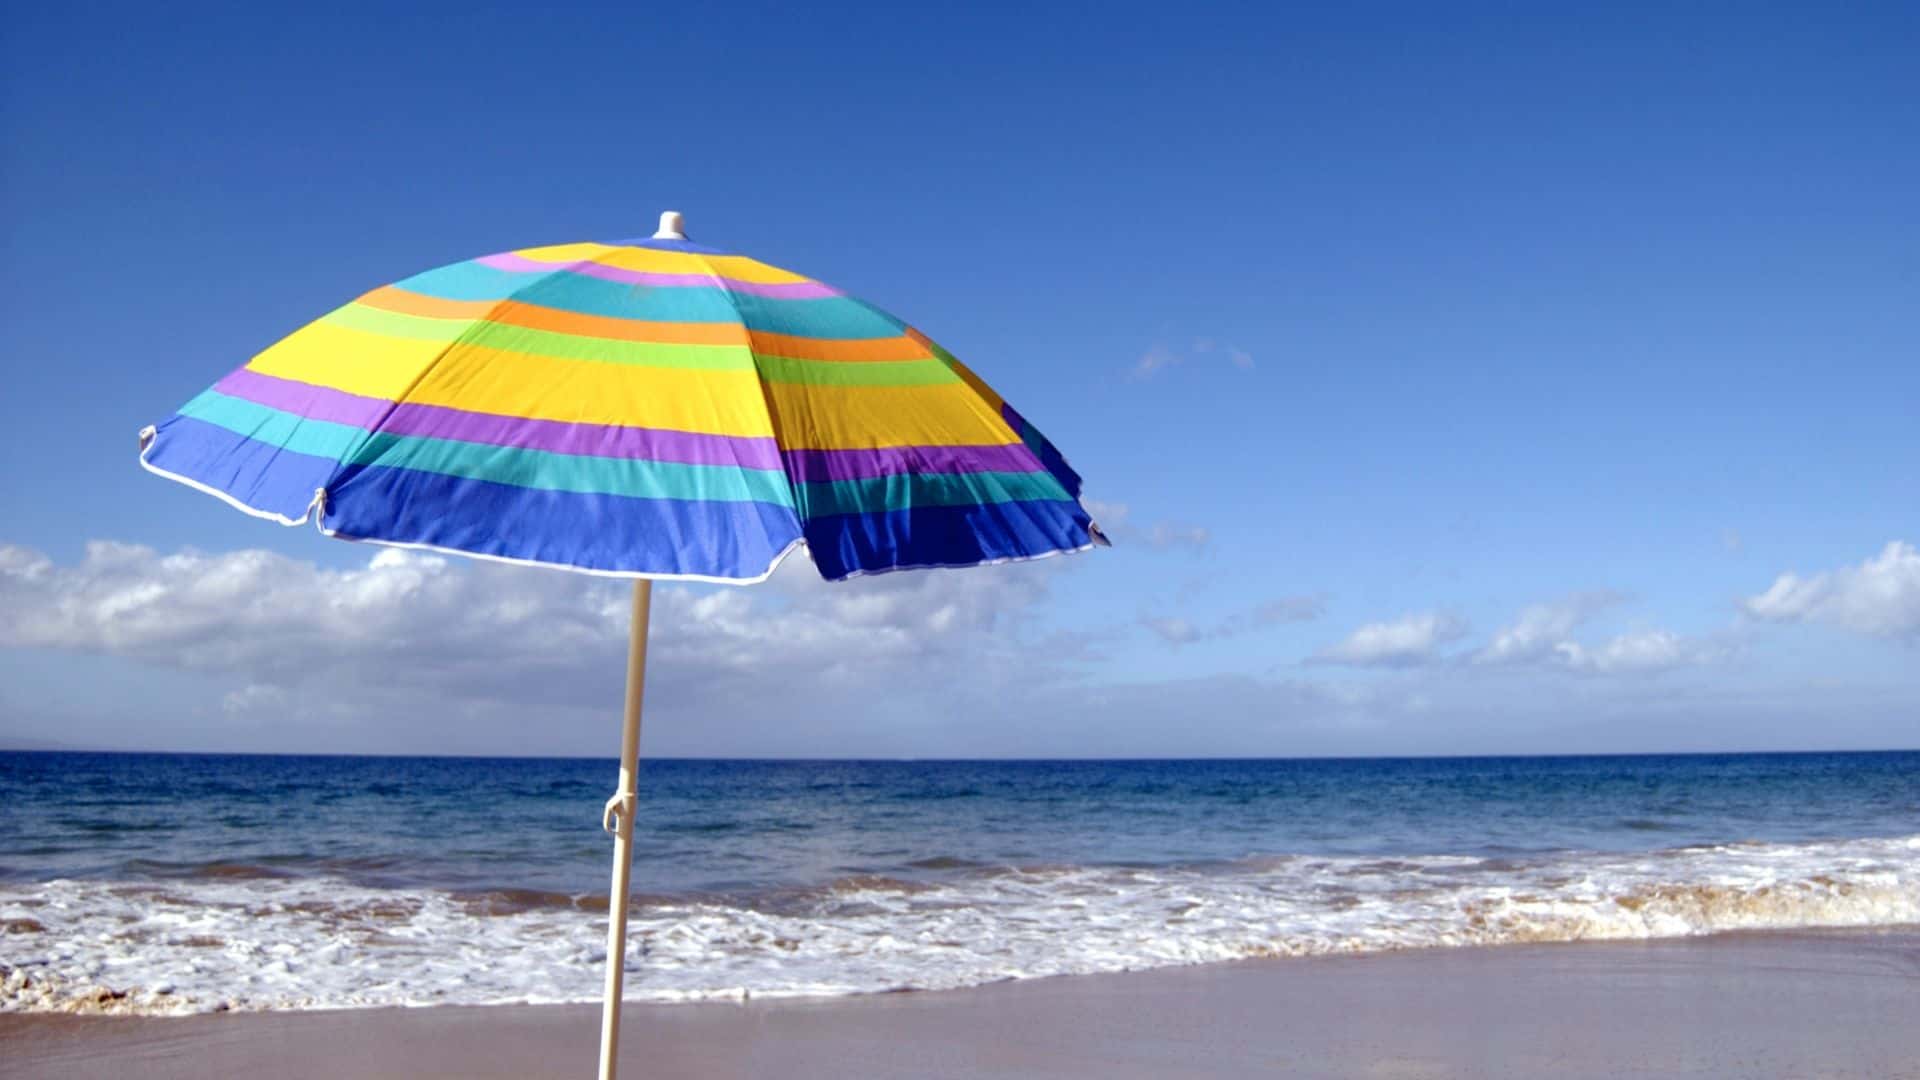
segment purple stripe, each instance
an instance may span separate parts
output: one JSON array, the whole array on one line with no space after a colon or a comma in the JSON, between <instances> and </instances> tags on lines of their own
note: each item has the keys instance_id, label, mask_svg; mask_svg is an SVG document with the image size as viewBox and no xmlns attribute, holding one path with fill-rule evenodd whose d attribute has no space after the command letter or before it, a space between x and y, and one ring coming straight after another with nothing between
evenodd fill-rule
<instances>
[{"instance_id":1,"label":"purple stripe","mask_svg":"<svg viewBox=\"0 0 1920 1080\"><path fill-rule=\"evenodd\" d=\"M685 274L641 271L589 262L553 263L536 261L513 252L482 257L474 261L490 268L513 272L546 273L566 272L617 282L658 287L712 287L718 285L731 292L783 299L810 299L841 296L841 292L819 282L807 281L788 283L757 283L705 274Z\"/></svg>"},{"instance_id":2,"label":"purple stripe","mask_svg":"<svg viewBox=\"0 0 1920 1080\"><path fill-rule=\"evenodd\" d=\"M306 418L364 428L377 424L383 432L582 455L772 470L784 465L794 482L826 482L909 474L1042 471L1044 467L1026 444L894 447L856 450L797 450L781 452L774 438L726 436L612 425L579 424L471 412L439 406L395 403L241 369L228 375L213 387L218 392Z\"/></svg>"},{"instance_id":3,"label":"purple stripe","mask_svg":"<svg viewBox=\"0 0 1920 1080\"><path fill-rule=\"evenodd\" d=\"M796 483L823 482L913 474L952 474L995 471L1020 473L1044 471L1043 466L1025 444L996 445L912 446L854 450L791 450L783 452L789 475Z\"/></svg>"},{"instance_id":4,"label":"purple stripe","mask_svg":"<svg viewBox=\"0 0 1920 1080\"><path fill-rule=\"evenodd\" d=\"M365 428L377 423L382 432L577 455L772 470L782 468L777 443L772 437L729 436L627 426L574 423L471 412L441 406L394 403L240 369L215 384L215 391L307 418Z\"/></svg>"},{"instance_id":5,"label":"purple stripe","mask_svg":"<svg viewBox=\"0 0 1920 1080\"><path fill-rule=\"evenodd\" d=\"M356 395L311 384L269 376L243 368L226 375L211 388L217 392L309 419L341 424L365 429L370 427L394 404L389 401Z\"/></svg>"}]
</instances>

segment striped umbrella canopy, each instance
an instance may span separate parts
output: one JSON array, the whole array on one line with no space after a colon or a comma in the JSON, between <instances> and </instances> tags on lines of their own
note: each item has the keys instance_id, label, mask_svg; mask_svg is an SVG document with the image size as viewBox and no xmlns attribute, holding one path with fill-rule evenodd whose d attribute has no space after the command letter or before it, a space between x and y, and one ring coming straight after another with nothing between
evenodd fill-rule
<instances>
[{"instance_id":1,"label":"striped umbrella canopy","mask_svg":"<svg viewBox=\"0 0 1920 1080\"><path fill-rule=\"evenodd\" d=\"M1077 499L1081 481L1049 442L964 365L906 322L827 285L743 256L665 236L614 244L578 243L517 250L428 271L364 294L282 339L144 434L141 461L150 470L216 495L250 513L291 525L314 519L326 535L608 574L745 583L761 580L802 542L827 579L913 567L964 566L1083 550L1099 536Z\"/></svg>"},{"instance_id":2,"label":"striped umbrella canopy","mask_svg":"<svg viewBox=\"0 0 1920 1080\"><path fill-rule=\"evenodd\" d=\"M141 435L140 464L258 516L293 526L312 520L329 536L636 579L619 784L602 817L615 840L599 1076L611 1080L617 1057L651 579L756 583L801 545L828 580L909 568L974 566L1078 551L1107 542L1080 503L1081 480L1049 442L954 356L900 319L818 281L736 254L688 242L677 213L667 212L653 238L523 249L434 269L369 292L285 337Z\"/></svg>"}]
</instances>

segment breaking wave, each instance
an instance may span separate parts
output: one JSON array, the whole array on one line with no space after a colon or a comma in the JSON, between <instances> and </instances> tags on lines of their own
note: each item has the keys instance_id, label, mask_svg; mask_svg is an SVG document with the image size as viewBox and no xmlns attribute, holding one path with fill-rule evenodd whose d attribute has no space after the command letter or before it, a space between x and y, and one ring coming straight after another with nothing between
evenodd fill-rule
<instances>
[{"instance_id":1,"label":"breaking wave","mask_svg":"<svg viewBox=\"0 0 1920 1080\"><path fill-rule=\"evenodd\" d=\"M1197 865L991 866L937 854L911 864L949 872L935 881L859 874L812 887L728 893L635 896L627 980L629 1000L686 1001L954 988L1002 980L1121 971L1242 959L1534 942L1667 938L1745 930L1920 924L1920 836L1806 843L1738 843L1638 853L1393 857L1263 856ZM0 1010L168 1014L230 1009L309 1009L598 1000L607 897L526 890L459 891L378 887L337 876L290 876L273 867L222 863L119 882L68 879L0 885Z\"/></svg>"}]
</instances>

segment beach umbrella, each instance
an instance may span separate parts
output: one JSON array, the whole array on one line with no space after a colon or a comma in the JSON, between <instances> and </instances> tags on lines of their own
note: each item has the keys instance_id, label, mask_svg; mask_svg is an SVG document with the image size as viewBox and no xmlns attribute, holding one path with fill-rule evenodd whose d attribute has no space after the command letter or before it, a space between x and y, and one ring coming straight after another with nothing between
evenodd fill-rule
<instances>
[{"instance_id":1,"label":"beach umbrella","mask_svg":"<svg viewBox=\"0 0 1920 1080\"><path fill-rule=\"evenodd\" d=\"M1056 449L966 366L910 325L835 288L765 263L687 240L679 213L666 212L652 238L527 248L434 269L369 292L292 333L139 436L144 468L218 497L249 514L293 526L312 521L327 536L634 579L631 638L618 787L602 816L615 841L599 1076L612 1078L617 1048L651 581L656 578L743 584L765 580L785 556L803 546L827 580L903 569L976 566L1080 551L1106 541L1079 502L1080 480Z\"/></svg>"}]
</instances>

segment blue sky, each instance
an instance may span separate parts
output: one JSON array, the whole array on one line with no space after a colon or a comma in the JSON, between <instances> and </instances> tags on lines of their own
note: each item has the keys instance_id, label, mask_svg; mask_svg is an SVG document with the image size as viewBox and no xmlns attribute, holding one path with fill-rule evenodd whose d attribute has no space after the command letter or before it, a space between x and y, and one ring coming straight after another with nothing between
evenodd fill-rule
<instances>
[{"instance_id":1,"label":"blue sky","mask_svg":"<svg viewBox=\"0 0 1920 1080\"><path fill-rule=\"evenodd\" d=\"M659 209L685 210L692 235L837 284L910 319L975 367L1068 452L1120 546L1070 561L826 590L795 575L741 595L678 589L656 632L682 641L656 673L650 752L737 754L1249 754L1720 749L1920 745L1920 213L1920 17L1910 5L1564 6L1182 6L921 10L906 5L653 11L634 4L546 13L469 3L402 16L247 9L21 10L1 38L4 344L0 492L0 742L149 748L602 753L618 698L618 627L591 583L400 560L252 520L134 467L134 434L289 330L377 284L488 251L648 232ZM454 633L459 610L503 593L523 597L524 622ZM343 590L405 608L327 628ZM232 591L238 580L277 594L272 613ZM562 624L580 635L565 655L540 652Z\"/></svg>"}]
</instances>

